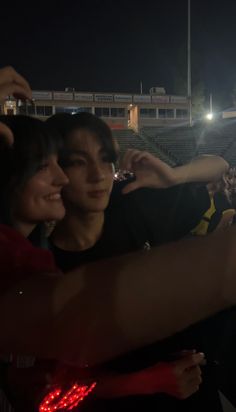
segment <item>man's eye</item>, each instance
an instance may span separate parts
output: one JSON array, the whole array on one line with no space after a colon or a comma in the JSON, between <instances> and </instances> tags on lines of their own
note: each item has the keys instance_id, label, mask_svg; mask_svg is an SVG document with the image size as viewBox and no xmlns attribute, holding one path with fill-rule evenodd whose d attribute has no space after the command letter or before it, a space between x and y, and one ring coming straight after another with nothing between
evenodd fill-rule
<instances>
[{"instance_id":1,"label":"man's eye","mask_svg":"<svg viewBox=\"0 0 236 412\"><path fill-rule=\"evenodd\" d=\"M83 159L74 159L76 160L72 160L72 164L73 163L77 165L85 165L86 161Z\"/></svg>"},{"instance_id":2,"label":"man's eye","mask_svg":"<svg viewBox=\"0 0 236 412\"><path fill-rule=\"evenodd\" d=\"M105 163L111 163L111 162L110 158L106 155L102 156L102 161Z\"/></svg>"},{"instance_id":3,"label":"man's eye","mask_svg":"<svg viewBox=\"0 0 236 412\"><path fill-rule=\"evenodd\" d=\"M75 165L76 166L81 166L86 164L86 161L83 159L76 159L69 161L69 164L73 166Z\"/></svg>"}]
</instances>

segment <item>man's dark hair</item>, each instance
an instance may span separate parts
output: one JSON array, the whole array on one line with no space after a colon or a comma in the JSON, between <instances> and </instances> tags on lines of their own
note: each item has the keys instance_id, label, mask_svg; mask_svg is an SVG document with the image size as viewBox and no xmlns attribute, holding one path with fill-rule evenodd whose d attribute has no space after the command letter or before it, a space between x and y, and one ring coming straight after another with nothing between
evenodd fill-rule
<instances>
[{"instance_id":1,"label":"man's dark hair","mask_svg":"<svg viewBox=\"0 0 236 412\"><path fill-rule=\"evenodd\" d=\"M65 147L66 149L68 142L68 137L73 131L78 130L87 130L96 136L101 144L104 151L107 155L110 162L115 163L117 159L117 152L111 130L107 124L103 120L96 116L90 113L86 112L76 114L72 115L68 113L60 113L56 114L49 118L46 122L49 126L59 132L63 138ZM63 151L61 155L63 159Z\"/></svg>"}]
</instances>

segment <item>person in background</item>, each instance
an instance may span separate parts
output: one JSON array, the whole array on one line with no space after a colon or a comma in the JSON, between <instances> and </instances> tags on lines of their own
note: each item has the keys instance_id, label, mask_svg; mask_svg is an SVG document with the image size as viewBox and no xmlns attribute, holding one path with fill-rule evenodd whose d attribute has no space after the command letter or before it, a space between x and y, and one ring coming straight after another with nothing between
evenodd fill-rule
<instances>
[{"instance_id":1,"label":"person in background","mask_svg":"<svg viewBox=\"0 0 236 412\"><path fill-rule=\"evenodd\" d=\"M232 204L233 197L231 194L232 190L229 190L230 184L227 179L227 174L225 173L219 180L214 182L210 182L207 186L209 192L210 200L210 205L209 209L205 212L200 222L192 232L193 235L206 235L214 231L224 230L226 228L230 226L233 222L235 214L235 210Z\"/></svg>"}]
</instances>

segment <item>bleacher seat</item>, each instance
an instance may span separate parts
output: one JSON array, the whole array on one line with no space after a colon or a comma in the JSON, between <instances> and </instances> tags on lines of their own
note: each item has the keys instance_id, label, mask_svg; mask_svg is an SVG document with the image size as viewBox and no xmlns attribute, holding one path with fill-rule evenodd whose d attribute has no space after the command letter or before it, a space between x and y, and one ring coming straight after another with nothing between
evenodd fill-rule
<instances>
[{"instance_id":1,"label":"bleacher seat","mask_svg":"<svg viewBox=\"0 0 236 412\"><path fill-rule=\"evenodd\" d=\"M195 156L203 154L210 154L219 155L225 158L232 166L236 166L236 120L219 120L208 124L204 123L199 123L191 127L160 128L156 127L148 127L143 130L147 138L155 144L160 146L176 159L179 164L188 162Z\"/></svg>"}]
</instances>

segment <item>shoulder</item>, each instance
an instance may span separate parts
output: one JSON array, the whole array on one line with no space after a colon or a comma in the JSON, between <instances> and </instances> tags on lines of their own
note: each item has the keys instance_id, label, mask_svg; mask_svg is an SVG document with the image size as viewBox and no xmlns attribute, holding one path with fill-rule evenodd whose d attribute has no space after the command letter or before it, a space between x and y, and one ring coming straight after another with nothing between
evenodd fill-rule
<instances>
[{"instance_id":1,"label":"shoulder","mask_svg":"<svg viewBox=\"0 0 236 412\"><path fill-rule=\"evenodd\" d=\"M29 240L25 238L17 231L5 225L0 224L0 261L1 273L3 273L1 284L10 284L15 281L40 272L51 272L56 270L56 268L53 257L49 251L34 247Z\"/></svg>"},{"instance_id":2,"label":"shoulder","mask_svg":"<svg viewBox=\"0 0 236 412\"><path fill-rule=\"evenodd\" d=\"M130 230L137 240L141 235L143 240L150 240L152 244L158 244L178 239L188 234L199 222L210 205L210 201L208 191L204 185L192 184L184 184L165 189L152 189L144 188L136 190L123 196L120 190L114 199L111 210L112 217L116 216L116 221L121 223L121 225Z\"/></svg>"},{"instance_id":3,"label":"shoulder","mask_svg":"<svg viewBox=\"0 0 236 412\"><path fill-rule=\"evenodd\" d=\"M123 204L136 206L138 208L155 208L155 210L170 207L173 209L174 207L183 205L188 206L197 200L198 204L203 210L207 210L209 208L210 204L209 194L205 185L195 184L189 183L173 186L169 188L159 189L141 188L129 193L125 195L122 194L122 190L131 180L126 180L115 184L111 197L110 208Z\"/></svg>"}]
</instances>

